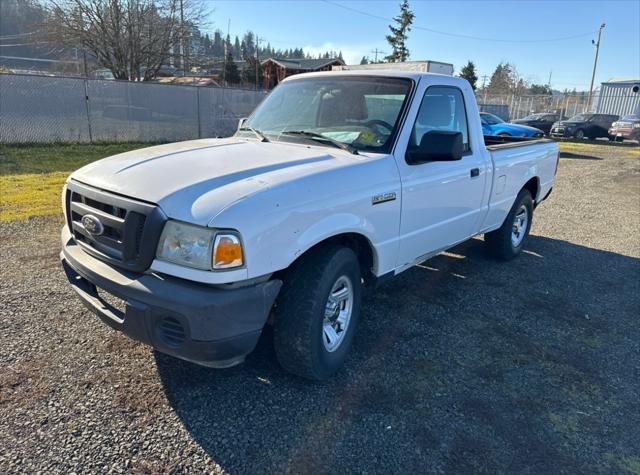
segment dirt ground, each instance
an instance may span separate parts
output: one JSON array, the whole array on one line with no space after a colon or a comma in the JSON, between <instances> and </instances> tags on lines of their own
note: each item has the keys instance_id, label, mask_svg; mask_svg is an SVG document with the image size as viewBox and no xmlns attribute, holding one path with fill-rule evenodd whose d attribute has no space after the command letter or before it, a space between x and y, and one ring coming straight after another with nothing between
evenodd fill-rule
<instances>
[{"instance_id":1,"label":"dirt ground","mask_svg":"<svg viewBox=\"0 0 640 475\"><path fill-rule=\"evenodd\" d=\"M227 370L211 370L160 355L106 327L75 298L58 263L60 219L47 217L0 225L0 472L159 472L304 473L383 472L640 473L640 148L580 144L564 150L553 195L535 211L533 229L524 254L514 261L502 264L485 256L482 239L474 239L397 277L366 302L354 348L344 370L326 383L312 383L287 375L276 363L268 329L246 364Z\"/></svg>"}]
</instances>

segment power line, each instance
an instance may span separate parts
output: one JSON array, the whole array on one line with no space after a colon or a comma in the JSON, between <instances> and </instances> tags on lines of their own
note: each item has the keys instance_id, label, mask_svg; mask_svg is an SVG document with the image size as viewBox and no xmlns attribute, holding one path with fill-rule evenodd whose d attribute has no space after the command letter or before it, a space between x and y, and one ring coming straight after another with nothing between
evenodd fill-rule
<instances>
[{"instance_id":1,"label":"power line","mask_svg":"<svg viewBox=\"0 0 640 475\"><path fill-rule=\"evenodd\" d=\"M592 31L579 34L562 37L552 38L546 39L526 40L507 39L480 37L469 35L454 33L438 30L417 25L412 25L411 28L418 30L427 31L436 34L453 37L483 41L510 43L530 43L553 42L563 41L591 36L594 32ZM393 19L392 19L344 5L328 0L321 0L322 2L350 11L366 16L392 23Z\"/></svg>"}]
</instances>

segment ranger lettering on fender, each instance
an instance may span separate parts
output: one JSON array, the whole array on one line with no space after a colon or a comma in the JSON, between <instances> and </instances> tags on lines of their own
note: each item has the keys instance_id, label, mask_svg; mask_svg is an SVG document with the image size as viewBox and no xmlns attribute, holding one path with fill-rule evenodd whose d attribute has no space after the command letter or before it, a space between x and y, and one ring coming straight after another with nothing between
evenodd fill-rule
<instances>
[{"instance_id":1,"label":"ranger lettering on fender","mask_svg":"<svg viewBox=\"0 0 640 475\"><path fill-rule=\"evenodd\" d=\"M372 205L375 205L390 201L392 201L396 199L396 193L394 192L391 192L382 194L372 196Z\"/></svg>"}]
</instances>

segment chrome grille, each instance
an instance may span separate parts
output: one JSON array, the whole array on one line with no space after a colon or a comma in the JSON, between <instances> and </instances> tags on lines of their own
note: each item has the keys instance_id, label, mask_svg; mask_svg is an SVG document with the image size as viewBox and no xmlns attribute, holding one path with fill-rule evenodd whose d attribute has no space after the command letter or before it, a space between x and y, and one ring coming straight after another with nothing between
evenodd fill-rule
<instances>
[{"instance_id":1,"label":"chrome grille","mask_svg":"<svg viewBox=\"0 0 640 475\"><path fill-rule=\"evenodd\" d=\"M67 214L66 218L68 226L75 240L86 251L98 258L133 271L145 271L152 262L159 237L166 217L157 206L106 192L75 182L68 183L66 199ZM82 218L90 215L100 221L101 233L90 232L83 224Z\"/></svg>"}]
</instances>

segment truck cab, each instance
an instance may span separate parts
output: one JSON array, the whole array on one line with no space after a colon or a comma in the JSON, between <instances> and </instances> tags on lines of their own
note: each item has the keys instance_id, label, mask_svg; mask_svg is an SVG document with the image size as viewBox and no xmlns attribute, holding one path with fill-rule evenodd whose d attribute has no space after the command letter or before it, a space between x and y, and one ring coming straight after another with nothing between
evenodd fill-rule
<instances>
[{"instance_id":1,"label":"truck cab","mask_svg":"<svg viewBox=\"0 0 640 475\"><path fill-rule=\"evenodd\" d=\"M200 140L158 146L114 156L86 166L69 177L63 194L66 222L62 232L62 262L70 283L85 303L107 324L161 351L205 366L222 367L238 364L252 351L265 325L273 325L276 354L283 368L309 379L325 379L341 367L351 345L360 315L363 291L475 235L483 234L489 251L504 261L520 254L530 230L534 208L550 194L558 161L558 146L549 140L484 136L473 90L465 80L436 74L383 70L315 73L289 77L276 88L230 138Z\"/></svg>"}]
</instances>

